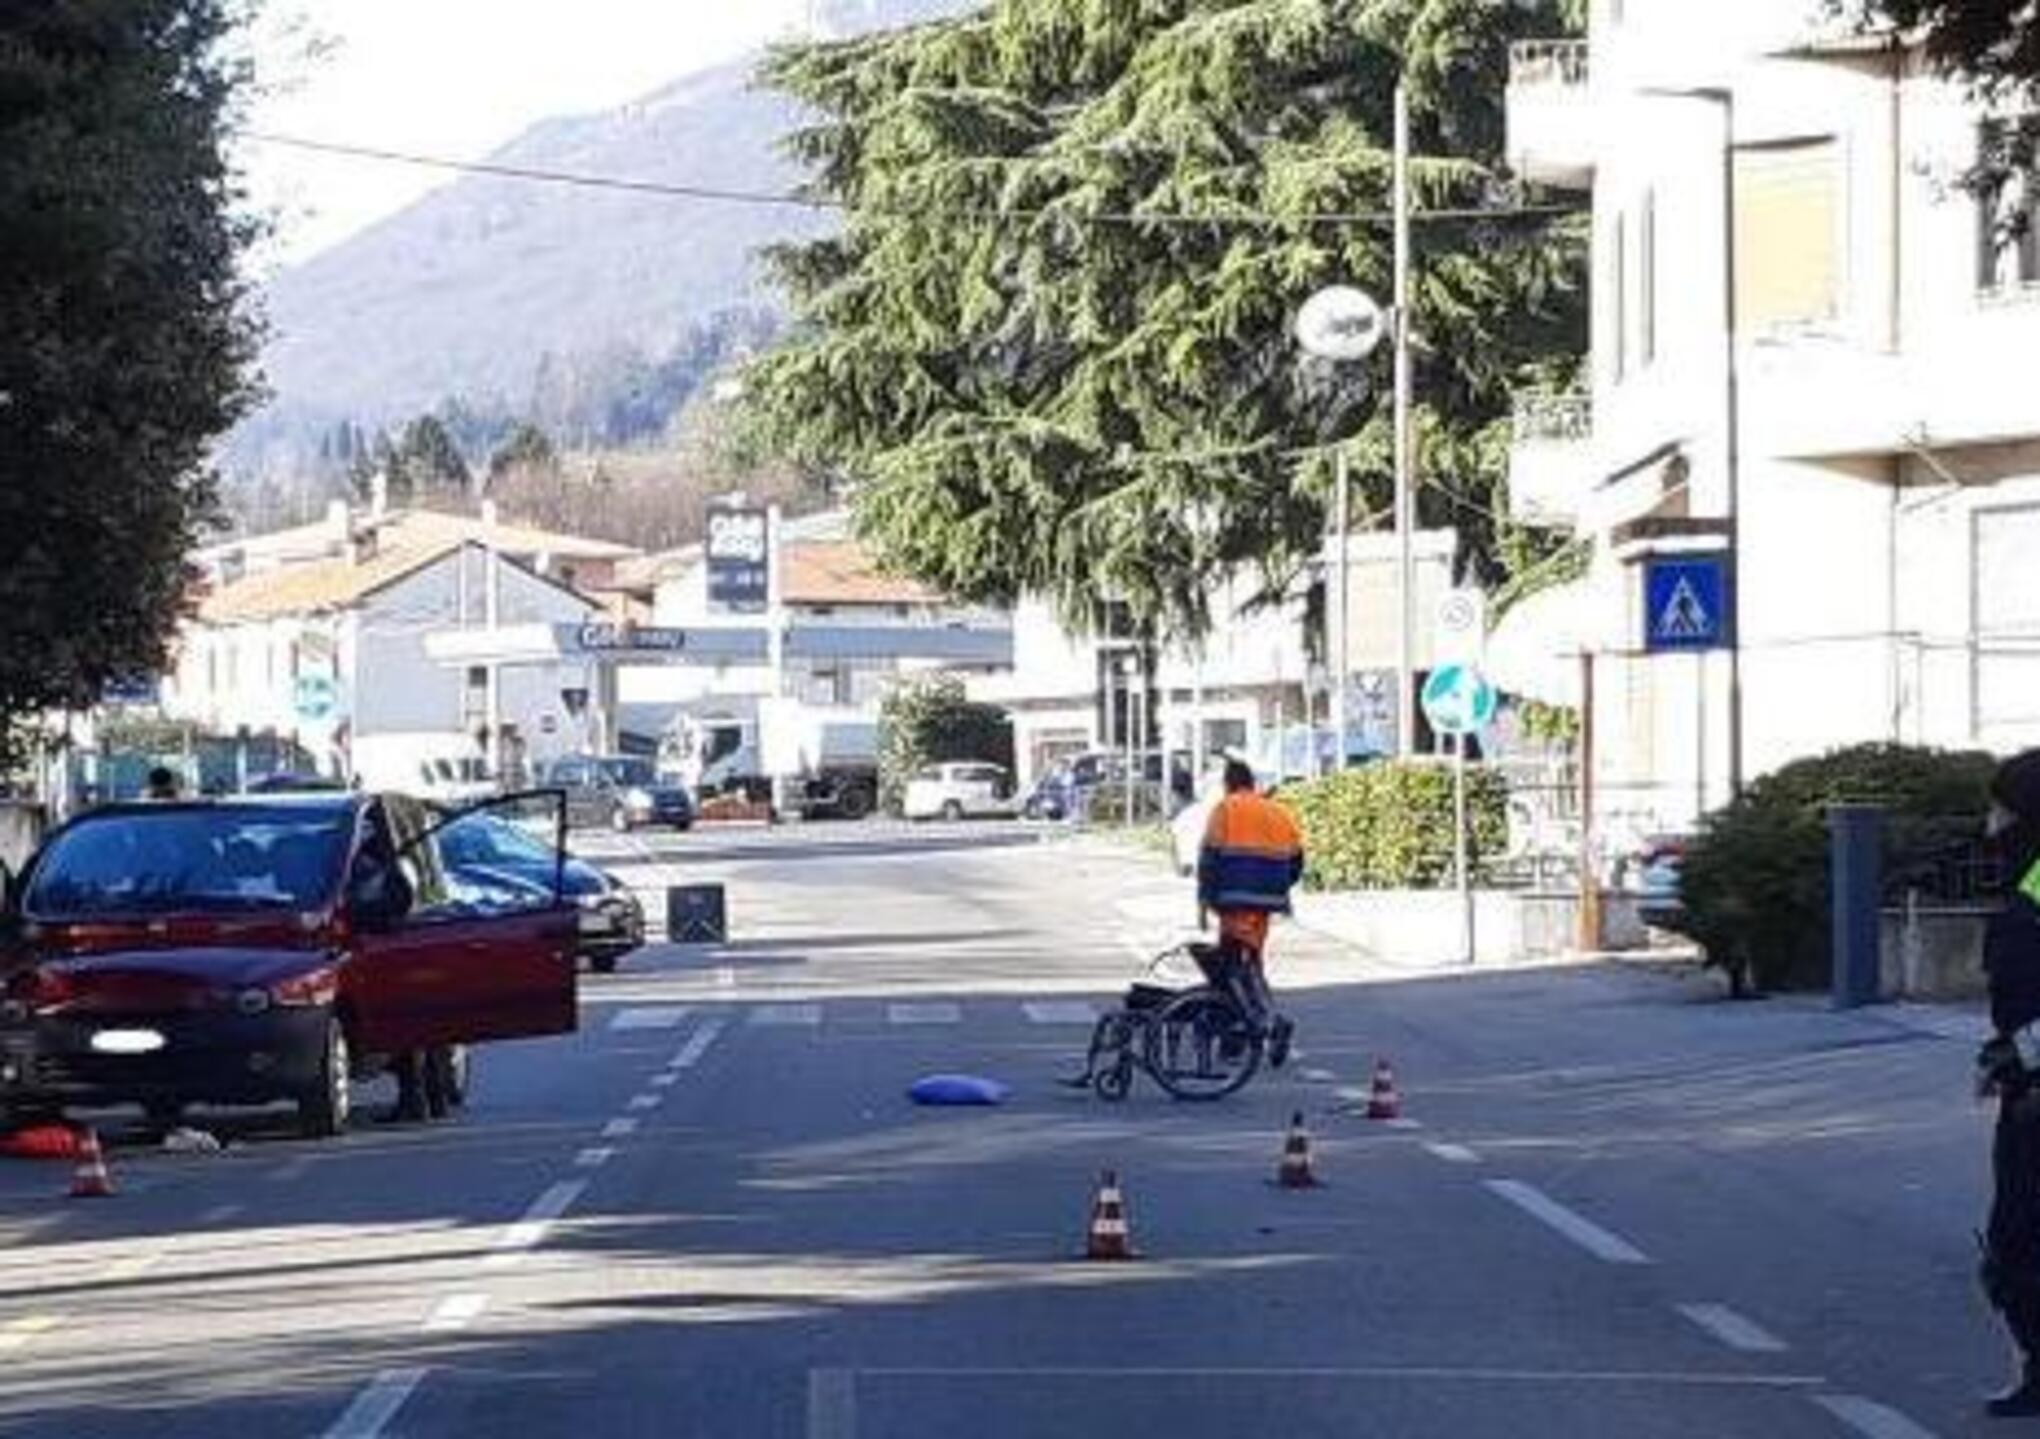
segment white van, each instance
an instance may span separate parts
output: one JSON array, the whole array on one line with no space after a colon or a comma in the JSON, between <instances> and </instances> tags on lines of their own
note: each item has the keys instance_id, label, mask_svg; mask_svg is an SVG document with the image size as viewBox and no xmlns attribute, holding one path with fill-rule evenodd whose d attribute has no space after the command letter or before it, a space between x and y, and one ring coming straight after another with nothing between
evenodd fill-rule
<instances>
[{"instance_id":1,"label":"white van","mask_svg":"<svg viewBox=\"0 0 2040 1439\"><path fill-rule=\"evenodd\" d=\"M455 732L418 732L356 737L352 745L353 775L361 788L409 795L425 801L448 804L468 803L491 796L497 787L481 745L471 736Z\"/></svg>"}]
</instances>

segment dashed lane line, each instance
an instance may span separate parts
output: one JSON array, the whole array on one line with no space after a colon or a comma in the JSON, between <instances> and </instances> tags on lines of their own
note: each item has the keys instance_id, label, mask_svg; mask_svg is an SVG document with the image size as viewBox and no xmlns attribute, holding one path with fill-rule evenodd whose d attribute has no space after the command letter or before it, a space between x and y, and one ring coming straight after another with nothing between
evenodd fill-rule
<instances>
[{"instance_id":1,"label":"dashed lane line","mask_svg":"<svg viewBox=\"0 0 2040 1439\"><path fill-rule=\"evenodd\" d=\"M822 1008L818 1003L761 1005L751 1010L747 1021L754 1026L793 1026L810 1027L819 1026L822 1021Z\"/></svg>"},{"instance_id":2,"label":"dashed lane line","mask_svg":"<svg viewBox=\"0 0 2040 1439\"><path fill-rule=\"evenodd\" d=\"M636 1118L626 1117L618 1117L606 1123L601 1132L600 1137L606 1139L616 1139L628 1137L636 1132L640 1124Z\"/></svg>"},{"instance_id":3,"label":"dashed lane line","mask_svg":"<svg viewBox=\"0 0 2040 1439\"><path fill-rule=\"evenodd\" d=\"M332 1427L325 1431L323 1439L379 1439L387 1426L425 1377L426 1369L414 1367L384 1370L364 1387Z\"/></svg>"},{"instance_id":4,"label":"dashed lane line","mask_svg":"<svg viewBox=\"0 0 2040 1439\"><path fill-rule=\"evenodd\" d=\"M308 1156L300 1156L286 1162L268 1174L267 1178L273 1183L282 1184L292 1183L304 1178L309 1171L312 1161Z\"/></svg>"},{"instance_id":5,"label":"dashed lane line","mask_svg":"<svg viewBox=\"0 0 2040 1439\"><path fill-rule=\"evenodd\" d=\"M1029 1022L1042 1025L1092 1025L1099 1015L1096 1009L1089 1001L1028 1001L1023 1003L1023 1012Z\"/></svg>"},{"instance_id":6,"label":"dashed lane line","mask_svg":"<svg viewBox=\"0 0 2040 1439\"><path fill-rule=\"evenodd\" d=\"M663 1096L651 1093L641 1093L634 1096L628 1101L627 1108L633 1111L642 1112L657 1109L663 1102Z\"/></svg>"},{"instance_id":7,"label":"dashed lane line","mask_svg":"<svg viewBox=\"0 0 2040 1439\"><path fill-rule=\"evenodd\" d=\"M575 1156L574 1163L576 1167L586 1169L599 1168L610 1160L616 1152L614 1148L603 1146L583 1148Z\"/></svg>"},{"instance_id":8,"label":"dashed lane line","mask_svg":"<svg viewBox=\"0 0 2040 1439\"><path fill-rule=\"evenodd\" d=\"M1424 1147L1431 1154L1444 1162L1463 1165L1479 1164L1480 1160L1478 1153L1469 1147L1461 1144L1444 1142L1427 1142Z\"/></svg>"},{"instance_id":9,"label":"dashed lane line","mask_svg":"<svg viewBox=\"0 0 2040 1439\"><path fill-rule=\"evenodd\" d=\"M36 1338L59 1327L63 1321L62 1316L53 1314L30 1314L0 1325L0 1353L13 1352L25 1347Z\"/></svg>"},{"instance_id":10,"label":"dashed lane line","mask_svg":"<svg viewBox=\"0 0 2040 1439\"><path fill-rule=\"evenodd\" d=\"M903 1003L888 1004L886 1011L887 1024L902 1026L952 1025L961 1022L962 1014L960 1005L950 1002Z\"/></svg>"},{"instance_id":11,"label":"dashed lane line","mask_svg":"<svg viewBox=\"0 0 2040 1439\"><path fill-rule=\"evenodd\" d=\"M1687 1303L1674 1306L1686 1319L1728 1347L1746 1353L1782 1353L1789 1346L1754 1322L1726 1305L1711 1303Z\"/></svg>"},{"instance_id":12,"label":"dashed lane line","mask_svg":"<svg viewBox=\"0 0 2040 1439\"><path fill-rule=\"evenodd\" d=\"M500 1267L518 1262L531 1250L543 1242L553 1225L573 1204L587 1188L587 1180L571 1180L554 1183L535 1199L520 1219L508 1227L498 1238L491 1253L484 1261L485 1266Z\"/></svg>"},{"instance_id":13,"label":"dashed lane line","mask_svg":"<svg viewBox=\"0 0 2040 1439\"><path fill-rule=\"evenodd\" d=\"M691 1011L685 1006L628 1007L616 1013L608 1026L613 1031L670 1030L677 1027Z\"/></svg>"},{"instance_id":14,"label":"dashed lane line","mask_svg":"<svg viewBox=\"0 0 2040 1439\"><path fill-rule=\"evenodd\" d=\"M705 1024L691 1036L679 1052L669 1061L668 1068L675 1071L691 1068L699 1062L724 1031L726 1024L721 1020L715 1020Z\"/></svg>"},{"instance_id":15,"label":"dashed lane line","mask_svg":"<svg viewBox=\"0 0 2040 1439\"><path fill-rule=\"evenodd\" d=\"M245 1204L228 1202L213 1206L201 1214L199 1222L206 1226L221 1225L232 1221L245 1212Z\"/></svg>"},{"instance_id":16,"label":"dashed lane line","mask_svg":"<svg viewBox=\"0 0 2040 1439\"><path fill-rule=\"evenodd\" d=\"M421 1330L427 1333L441 1333L456 1332L467 1328L484 1312L490 1300L486 1293L463 1293L448 1296L437 1304L422 1323Z\"/></svg>"},{"instance_id":17,"label":"dashed lane line","mask_svg":"<svg viewBox=\"0 0 2040 1439\"><path fill-rule=\"evenodd\" d=\"M1813 1395L1814 1402L1865 1439L1935 1439L1934 1435L1897 1410L1859 1396L1843 1394Z\"/></svg>"},{"instance_id":18,"label":"dashed lane line","mask_svg":"<svg viewBox=\"0 0 2040 1439\"><path fill-rule=\"evenodd\" d=\"M1625 1240L1582 1216L1529 1184L1514 1180L1487 1180L1485 1187L1591 1254L1607 1263L1637 1265L1652 1263L1649 1257Z\"/></svg>"},{"instance_id":19,"label":"dashed lane line","mask_svg":"<svg viewBox=\"0 0 2040 1439\"><path fill-rule=\"evenodd\" d=\"M668 1088L677 1084L680 1077L679 1072L668 1071L650 1076L649 1083L656 1088Z\"/></svg>"}]
</instances>

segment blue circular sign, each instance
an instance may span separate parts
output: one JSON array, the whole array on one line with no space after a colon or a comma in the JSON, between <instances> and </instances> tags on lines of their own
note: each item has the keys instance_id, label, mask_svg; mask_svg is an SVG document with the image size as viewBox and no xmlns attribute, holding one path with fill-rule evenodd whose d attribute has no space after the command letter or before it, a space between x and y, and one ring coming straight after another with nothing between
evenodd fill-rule
<instances>
[{"instance_id":1,"label":"blue circular sign","mask_svg":"<svg viewBox=\"0 0 2040 1439\"><path fill-rule=\"evenodd\" d=\"M1442 734L1461 735L1478 732L1493 721L1499 704L1499 692L1472 665L1450 664L1435 670L1424 687L1421 698L1423 711L1432 728Z\"/></svg>"}]
</instances>

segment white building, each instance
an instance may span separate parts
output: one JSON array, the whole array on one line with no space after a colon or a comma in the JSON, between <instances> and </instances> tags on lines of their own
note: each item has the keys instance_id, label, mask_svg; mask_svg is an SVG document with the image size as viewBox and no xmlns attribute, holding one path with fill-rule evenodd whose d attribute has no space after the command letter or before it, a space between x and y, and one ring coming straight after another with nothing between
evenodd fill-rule
<instances>
[{"instance_id":1,"label":"white building","mask_svg":"<svg viewBox=\"0 0 2040 1439\"><path fill-rule=\"evenodd\" d=\"M2009 749L2040 737L2040 417L2026 366L2040 349L2040 238L2008 241L1959 179L1977 157L1983 114L1904 46L1836 33L1812 0L1593 0L1589 40L1518 47L1507 104L1513 162L1527 178L1593 195L1591 382L1577 395L1524 397L1513 459L1511 500L1519 513L1574 526L1596 544L1583 595L1530 609L1502 638L1504 650L1597 650L1598 777L1611 799L1672 825L1728 798L1732 731L1728 655L1644 655L1642 562L1653 553L1728 546L1730 434L1737 440L1743 773L1751 778L1795 757L1866 739ZM1546 699L1576 699L1567 662L1544 665ZM1729 198L1733 196L1735 347L1728 346ZM1578 634L1530 622L1538 612L1575 614ZM1741 388L1731 428L1731 352Z\"/></svg>"}]
</instances>

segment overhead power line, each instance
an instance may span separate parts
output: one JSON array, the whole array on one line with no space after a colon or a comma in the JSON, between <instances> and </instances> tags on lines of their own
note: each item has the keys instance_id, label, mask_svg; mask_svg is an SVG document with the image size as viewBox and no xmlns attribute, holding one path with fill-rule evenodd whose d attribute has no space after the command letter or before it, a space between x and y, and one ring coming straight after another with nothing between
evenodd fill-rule
<instances>
[{"instance_id":1,"label":"overhead power line","mask_svg":"<svg viewBox=\"0 0 2040 1439\"><path fill-rule=\"evenodd\" d=\"M822 212L847 212L857 207L836 199L790 192L739 189L599 175L486 161L466 161L410 152L242 129L238 138L254 143L371 162L591 190L639 194L713 203L766 206ZM1309 213L1285 216L1261 212L1197 215L1123 211L1086 213L1044 209L988 209L952 207L949 212L963 218L1006 220L1051 219L1086 225L1283 228L1301 226L1391 226L1395 220L1391 210ZM1584 205L1553 204L1506 207L1441 208L1415 211L1410 218L1416 223L1555 218L1584 213ZM941 212L941 207L913 206L910 213L918 216Z\"/></svg>"}]
</instances>

